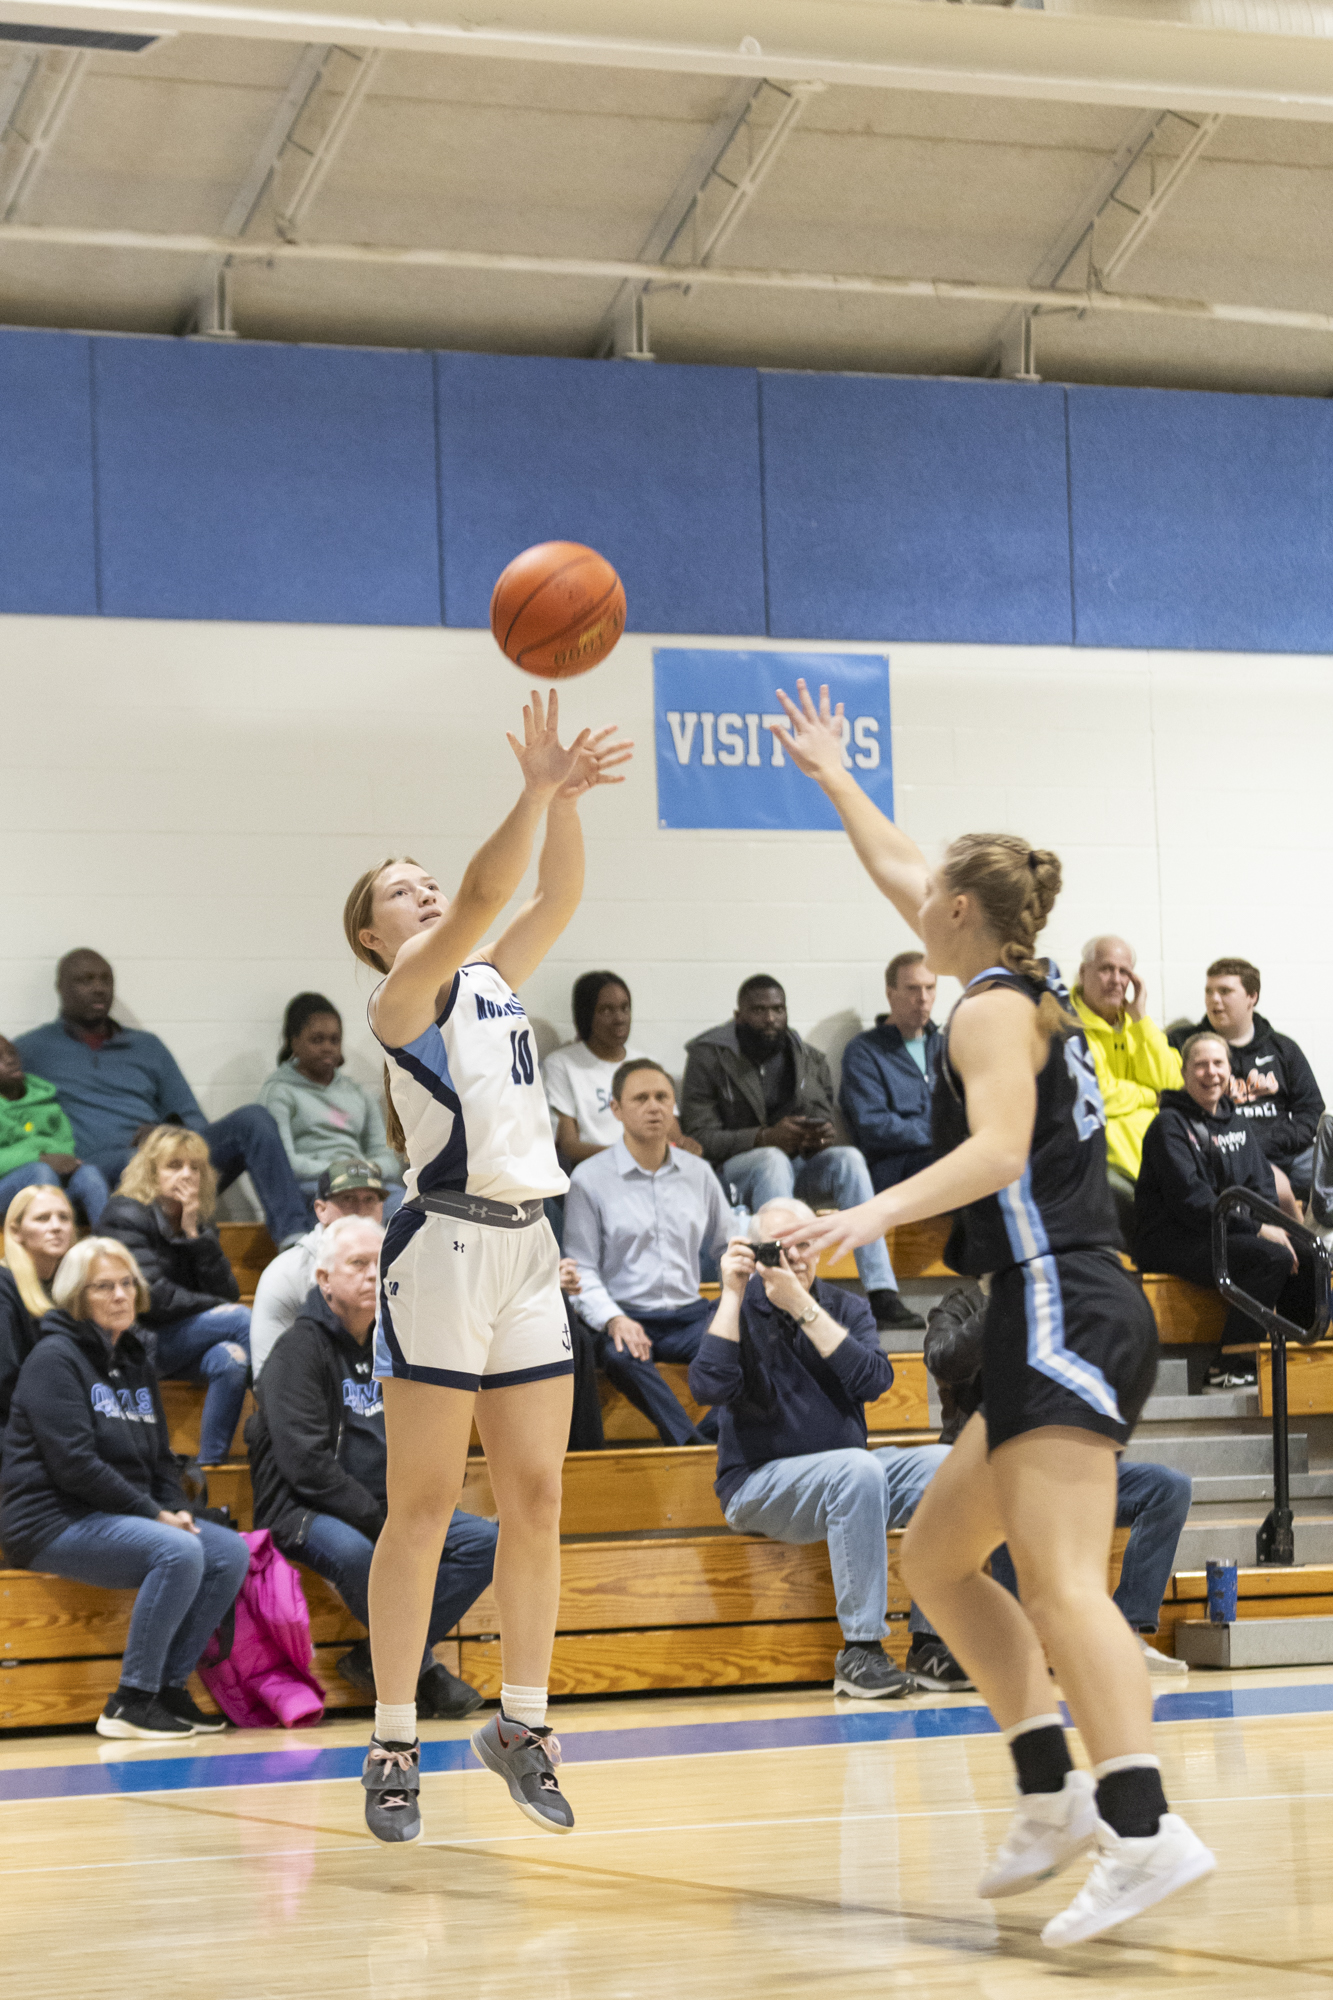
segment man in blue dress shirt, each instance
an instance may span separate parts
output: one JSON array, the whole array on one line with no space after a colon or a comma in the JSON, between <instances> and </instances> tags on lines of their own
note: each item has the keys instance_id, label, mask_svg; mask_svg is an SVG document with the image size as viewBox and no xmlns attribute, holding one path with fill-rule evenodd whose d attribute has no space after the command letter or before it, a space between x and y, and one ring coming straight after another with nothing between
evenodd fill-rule
<instances>
[{"instance_id":1,"label":"man in blue dress shirt","mask_svg":"<svg viewBox=\"0 0 1333 2000\"><path fill-rule=\"evenodd\" d=\"M656 1368L657 1361L688 1362L694 1358L715 1306L699 1296L701 1253L720 1251L730 1233L731 1217L716 1176L704 1160L671 1145L668 1135L675 1121L675 1089L671 1077L655 1062L642 1057L622 1063L611 1082L611 1106L624 1131L619 1141L575 1167L565 1203L564 1251L576 1261L579 1275L578 1312L591 1329L606 1336L602 1365L609 1379L653 1422L664 1442L674 1445L706 1443L716 1431L713 1419L699 1430Z\"/></svg>"}]
</instances>

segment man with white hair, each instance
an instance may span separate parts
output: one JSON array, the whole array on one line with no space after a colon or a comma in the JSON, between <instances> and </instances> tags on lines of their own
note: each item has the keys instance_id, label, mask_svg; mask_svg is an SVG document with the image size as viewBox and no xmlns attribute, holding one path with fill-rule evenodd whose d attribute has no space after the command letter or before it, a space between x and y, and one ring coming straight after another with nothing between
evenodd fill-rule
<instances>
[{"instance_id":1,"label":"man with white hair","mask_svg":"<svg viewBox=\"0 0 1333 2000\"><path fill-rule=\"evenodd\" d=\"M834 1693L866 1699L901 1697L914 1686L950 1692L973 1685L914 1604L910 1612L911 1645L904 1675L884 1652L888 1582L886 1530L905 1527L948 1448L934 1445L868 1451L865 1405L885 1394L894 1377L867 1301L815 1278L815 1258L798 1242L780 1251L771 1233L794 1220L813 1222L812 1209L793 1197L768 1202L758 1213L758 1245L733 1240L722 1255L722 1299L690 1369L690 1389L697 1400L714 1406L720 1418L716 1491L730 1528L798 1545L827 1542L843 1643L834 1663Z\"/></svg>"},{"instance_id":2,"label":"man with white hair","mask_svg":"<svg viewBox=\"0 0 1333 2000\"><path fill-rule=\"evenodd\" d=\"M1124 939L1109 934L1092 938L1084 946L1078 979L1071 998L1085 1031L1105 1105L1108 1179L1127 1242L1132 1223L1135 1186L1139 1177L1144 1136L1157 1114L1161 1092L1181 1088L1180 1056L1146 1012L1146 984L1137 969L1134 950Z\"/></svg>"},{"instance_id":3,"label":"man with white hair","mask_svg":"<svg viewBox=\"0 0 1333 2000\"><path fill-rule=\"evenodd\" d=\"M258 1411L247 1426L256 1527L267 1527L284 1555L322 1574L361 1624L368 1624L367 1588L374 1547L386 1517L387 1454L382 1388L372 1375L379 1258L384 1231L376 1220L345 1215L325 1228L315 1255L315 1283L298 1318L274 1345L256 1389ZM482 1695L435 1660L432 1647L449 1634L491 1579L498 1532L496 1525L456 1509L444 1540L416 1698L419 1713L432 1717L464 1717L481 1704ZM373 1701L375 1688L368 1641L362 1640L337 1662L342 1677Z\"/></svg>"},{"instance_id":4,"label":"man with white hair","mask_svg":"<svg viewBox=\"0 0 1333 2000\"><path fill-rule=\"evenodd\" d=\"M273 1346L304 1308L315 1277L315 1260L324 1228L342 1216L360 1216L382 1222L386 1189L378 1165L349 1154L324 1169L319 1178L313 1203L317 1226L272 1260L260 1274L251 1313L251 1366L256 1382Z\"/></svg>"}]
</instances>

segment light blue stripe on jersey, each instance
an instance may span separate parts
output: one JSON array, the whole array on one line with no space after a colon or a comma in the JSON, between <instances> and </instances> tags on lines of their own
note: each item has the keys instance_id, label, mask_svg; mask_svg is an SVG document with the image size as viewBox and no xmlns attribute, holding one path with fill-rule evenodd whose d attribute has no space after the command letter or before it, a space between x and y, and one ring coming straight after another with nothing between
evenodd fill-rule
<instances>
[{"instance_id":1,"label":"light blue stripe on jersey","mask_svg":"<svg viewBox=\"0 0 1333 2000\"><path fill-rule=\"evenodd\" d=\"M1011 1249L1024 1274L1028 1365L1073 1392L1100 1413L1116 1422L1123 1422L1116 1397L1098 1368L1066 1347L1063 1303L1058 1271L1031 1188L1030 1164L1019 1180L998 1194Z\"/></svg>"}]
</instances>

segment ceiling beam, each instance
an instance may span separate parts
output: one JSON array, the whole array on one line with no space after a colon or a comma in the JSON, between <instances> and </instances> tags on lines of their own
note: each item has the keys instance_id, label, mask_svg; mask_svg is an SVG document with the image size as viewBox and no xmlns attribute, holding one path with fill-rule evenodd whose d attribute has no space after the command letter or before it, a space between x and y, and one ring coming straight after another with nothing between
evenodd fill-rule
<instances>
[{"instance_id":1,"label":"ceiling beam","mask_svg":"<svg viewBox=\"0 0 1333 2000\"><path fill-rule=\"evenodd\" d=\"M9 90L0 85L0 110L5 96L10 98L8 114L0 128L0 142L9 158L0 176L0 222L14 222L33 193L72 106L89 59L88 50L52 52L40 57L18 56L12 66ZM25 76L20 75L24 64L30 65Z\"/></svg>"},{"instance_id":2,"label":"ceiling beam","mask_svg":"<svg viewBox=\"0 0 1333 2000\"><path fill-rule=\"evenodd\" d=\"M455 0L414 0L410 13L350 10L331 0L5 0L5 14L16 21L160 34L174 32L423 51L465 57L741 77L877 87L1333 122L1333 0L1045 0L1041 8L924 4L924 0L656 0L651 8L618 0L492 0L469 16Z\"/></svg>"},{"instance_id":3,"label":"ceiling beam","mask_svg":"<svg viewBox=\"0 0 1333 2000\"><path fill-rule=\"evenodd\" d=\"M1333 314L1242 303L1102 292L1095 289L1069 291L942 278L718 266L646 264L631 260L329 242L232 241L211 235L47 225L0 224L0 245L158 255L209 256L278 265L329 263L410 271L431 269L606 283L626 281L636 285L658 283L796 293L819 293L966 306L1017 305L1125 316L1213 322L1333 336Z\"/></svg>"}]
</instances>

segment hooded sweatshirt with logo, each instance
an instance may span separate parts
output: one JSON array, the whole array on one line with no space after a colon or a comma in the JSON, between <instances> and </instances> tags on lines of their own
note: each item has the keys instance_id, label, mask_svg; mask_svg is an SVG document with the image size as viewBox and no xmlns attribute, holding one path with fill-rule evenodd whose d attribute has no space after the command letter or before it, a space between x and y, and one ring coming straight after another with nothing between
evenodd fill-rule
<instances>
[{"instance_id":1,"label":"hooded sweatshirt with logo","mask_svg":"<svg viewBox=\"0 0 1333 2000\"><path fill-rule=\"evenodd\" d=\"M1228 1045L1233 1080L1232 1097L1241 1118L1251 1123L1265 1155L1272 1164L1288 1170L1295 1159L1311 1144L1325 1104L1312 1070L1299 1045L1290 1037L1277 1033L1257 1010L1252 1018L1253 1038L1244 1047ZM1170 1040L1179 1049L1193 1033L1218 1033L1206 1017L1191 1027L1171 1031ZM1277 1085L1275 1091L1267 1088L1270 1079Z\"/></svg>"},{"instance_id":2,"label":"hooded sweatshirt with logo","mask_svg":"<svg viewBox=\"0 0 1333 2000\"><path fill-rule=\"evenodd\" d=\"M177 1511L184 1505L154 1370L135 1331L124 1333L115 1344L93 1324L54 1310L41 1321L41 1337L22 1366L12 1400L0 1478L0 1537L6 1558L16 1567L41 1569L40 1553L69 1526L96 1512L155 1520L160 1511Z\"/></svg>"},{"instance_id":3,"label":"hooded sweatshirt with logo","mask_svg":"<svg viewBox=\"0 0 1333 2000\"><path fill-rule=\"evenodd\" d=\"M1141 1167L1135 1191L1134 1258L1140 1270L1170 1271L1181 1250L1194 1250L1209 1243L1216 1197L1229 1187L1245 1186L1273 1202L1277 1195L1272 1170L1252 1129L1225 1095L1211 1115L1183 1089L1163 1093L1160 1112L1145 1135ZM1245 1212L1234 1212L1228 1219L1229 1234L1258 1235L1260 1221Z\"/></svg>"},{"instance_id":4,"label":"hooded sweatshirt with logo","mask_svg":"<svg viewBox=\"0 0 1333 2000\"><path fill-rule=\"evenodd\" d=\"M329 1084L321 1085L304 1076L293 1056L278 1066L263 1083L258 1102L273 1115L292 1169L298 1181L315 1180L337 1161L352 1155L377 1164L385 1181L394 1185L403 1179L402 1162L388 1146L383 1116L377 1103L351 1077L338 1072Z\"/></svg>"},{"instance_id":5,"label":"hooded sweatshirt with logo","mask_svg":"<svg viewBox=\"0 0 1333 2000\"><path fill-rule=\"evenodd\" d=\"M23 1093L16 1101L0 1096L0 1176L38 1161L44 1153L74 1155L76 1151L73 1131L69 1120L58 1102L54 1086L39 1076L25 1075Z\"/></svg>"},{"instance_id":6,"label":"hooded sweatshirt with logo","mask_svg":"<svg viewBox=\"0 0 1333 2000\"><path fill-rule=\"evenodd\" d=\"M258 1411L245 1427L254 1493L255 1526L268 1528L283 1552L300 1551L314 1514L332 1515L375 1542L386 1520L387 1453L382 1386L372 1376L373 1340L359 1343L334 1314L317 1287L312 1287L299 1317L273 1345L256 1388Z\"/></svg>"},{"instance_id":7,"label":"hooded sweatshirt with logo","mask_svg":"<svg viewBox=\"0 0 1333 2000\"><path fill-rule=\"evenodd\" d=\"M1181 1058L1163 1031L1150 1019L1134 1020L1123 1009L1117 1023L1110 1024L1086 1003L1081 988L1076 986L1071 997L1091 1050L1106 1113L1107 1164L1132 1181L1138 1178L1144 1137L1157 1113L1160 1092L1180 1089L1182 1082Z\"/></svg>"}]
</instances>

